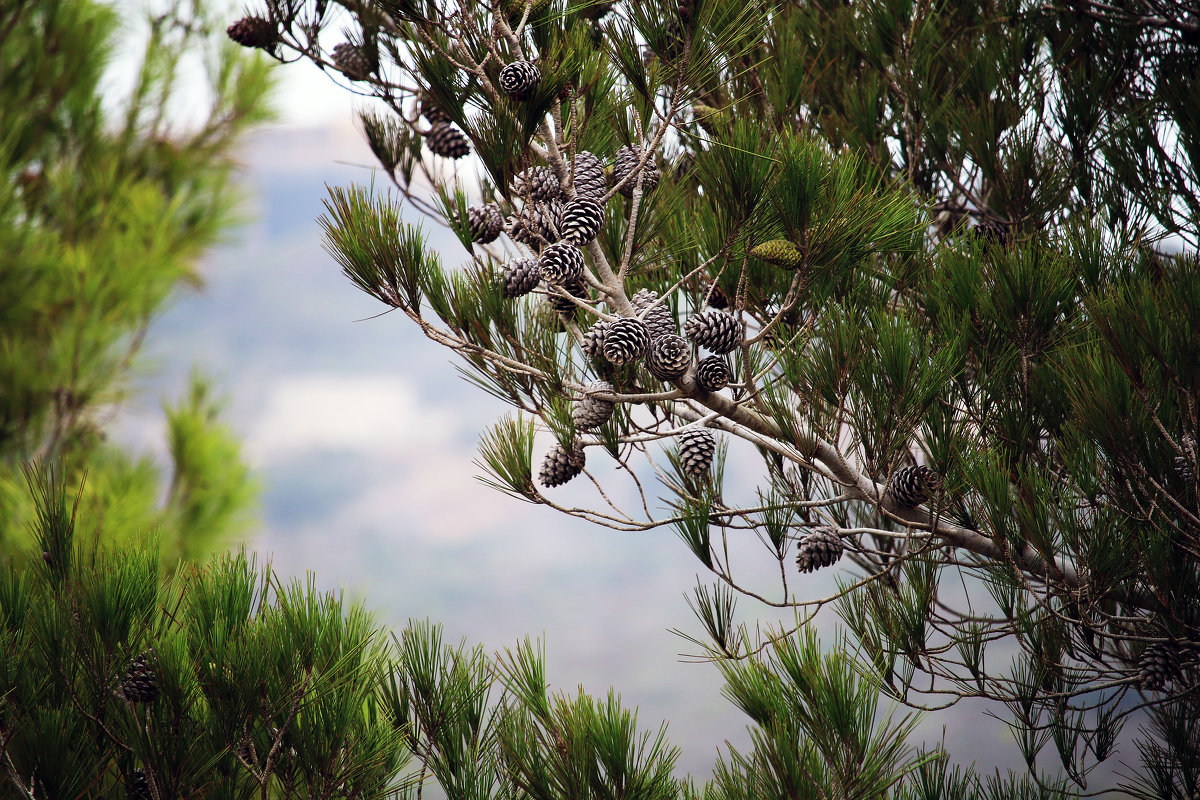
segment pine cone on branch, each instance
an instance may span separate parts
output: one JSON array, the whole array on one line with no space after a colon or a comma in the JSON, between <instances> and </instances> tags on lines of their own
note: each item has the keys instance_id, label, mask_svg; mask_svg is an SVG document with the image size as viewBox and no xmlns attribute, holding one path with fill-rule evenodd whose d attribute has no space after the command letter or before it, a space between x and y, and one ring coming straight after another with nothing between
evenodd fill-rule
<instances>
[{"instance_id":1,"label":"pine cone on branch","mask_svg":"<svg viewBox=\"0 0 1200 800\"><path fill-rule=\"evenodd\" d=\"M716 354L726 354L735 349L741 342L743 333L741 323L731 315L721 311L713 310L694 314L685 322L684 329L688 338Z\"/></svg>"},{"instance_id":2,"label":"pine cone on branch","mask_svg":"<svg viewBox=\"0 0 1200 800\"><path fill-rule=\"evenodd\" d=\"M632 305L649 328L652 340L669 335L677 335L678 331L674 316L666 302L659 302L659 296L657 292L647 289L641 289L630 299Z\"/></svg>"},{"instance_id":3,"label":"pine cone on branch","mask_svg":"<svg viewBox=\"0 0 1200 800\"><path fill-rule=\"evenodd\" d=\"M564 284L578 281L582 277L584 270L584 258L582 252L574 245L566 241L559 241L544 248L540 254L539 265L543 280L550 284Z\"/></svg>"},{"instance_id":4,"label":"pine cone on branch","mask_svg":"<svg viewBox=\"0 0 1200 800\"><path fill-rule=\"evenodd\" d=\"M584 430L599 427L608 421L614 412L615 405L611 402L597 397L595 393L604 392L613 392L613 385L606 381L595 381L586 386L583 394L575 403L572 409L572 419L577 429Z\"/></svg>"},{"instance_id":5,"label":"pine cone on branch","mask_svg":"<svg viewBox=\"0 0 1200 800\"><path fill-rule=\"evenodd\" d=\"M278 39L278 34L275 26L266 19L258 16L247 16L238 20L227 27L226 32L230 39L241 46L251 48L266 49L275 44Z\"/></svg>"},{"instance_id":6,"label":"pine cone on branch","mask_svg":"<svg viewBox=\"0 0 1200 800\"><path fill-rule=\"evenodd\" d=\"M731 377L729 368L723 359L716 355L703 358L697 365L696 378L696 384L701 388L710 392L719 391L727 386Z\"/></svg>"},{"instance_id":7,"label":"pine cone on branch","mask_svg":"<svg viewBox=\"0 0 1200 800\"><path fill-rule=\"evenodd\" d=\"M446 158L458 159L470 154L471 150L469 142L464 134L452 125L444 123L434 124L425 138L426 145L433 154Z\"/></svg>"},{"instance_id":8,"label":"pine cone on branch","mask_svg":"<svg viewBox=\"0 0 1200 800\"><path fill-rule=\"evenodd\" d=\"M941 478L934 470L924 465L914 467L908 466L898 469L892 476L888 483L886 492L893 499L897 506L905 508L914 508L920 505L941 488Z\"/></svg>"},{"instance_id":9,"label":"pine cone on branch","mask_svg":"<svg viewBox=\"0 0 1200 800\"><path fill-rule=\"evenodd\" d=\"M537 260L526 258L519 258L508 263L504 269L502 284L502 296L510 299L528 294L536 287L541 278L540 268Z\"/></svg>"},{"instance_id":10,"label":"pine cone on branch","mask_svg":"<svg viewBox=\"0 0 1200 800\"><path fill-rule=\"evenodd\" d=\"M542 485L548 488L555 488L573 479L581 473L585 465L585 452L582 446L576 445L572 451L568 451L557 443L546 456L539 472L539 480Z\"/></svg>"},{"instance_id":11,"label":"pine cone on branch","mask_svg":"<svg viewBox=\"0 0 1200 800\"><path fill-rule=\"evenodd\" d=\"M642 358L648 350L651 343L651 338L649 330L645 323L635 318L623 318L612 323L607 330L604 338L603 353L606 359L614 364L627 364Z\"/></svg>"},{"instance_id":12,"label":"pine cone on branch","mask_svg":"<svg viewBox=\"0 0 1200 800\"><path fill-rule=\"evenodd\" d=\"M481 244L487 244L493 242L504 231L505 223L504 217L498 205L494 204L485 204L487 205L469 207L467 211L468 227L472 241Z\"/></svg>"},{"instance_id":13,"label":"pine cone on branch","mask_svg":"<svg viewBox=\"0 0 1200 800\"><path fill-rule=\"evenodd\" d=\"M577 198L565 204L561 232L563 240L582 247L596 238L604 220L604 210L597 201L587 197Z\"/></svg>"},{"instance_id":14,"label":"pine cone on branch","mask_svg":"<svg viewBox=\"0 0 1200 800\"><path fill-rule=\"evenodd\" d=\"M537 203L562 200L564 196L559 180L553 170L548 166L538 166L526 169L516 175L513 179L511 191L514 196Z\"/></svg>"},{"instance_id":15,"label":"pine cone on branch","mask_svg":"<svg viewBox=\"0 0 1200 800\"><path fill-rule=\"evenodd\" d=\"M699 479L707 475L710 471L715 453L716 445L715 437L709 429L702 427L693 427L685 430L679 434L679 461L682 471L690 477Z\"/></svg>"},{"instance_id":16,"label":"pine cone on branch","mask_svg":"<svg viewBox=\"0 0 1200 800\"><path fill-rule=\"evenodd\" d=\"M639 175L635 175L627 181L625 179L632 174L643 155L643 151L639 148L624 146L615 155L612 167L612 184L616 186L620 185L618 192L628 198L632 198L635 187L640 182L643 195L648 194L658 185L661 175L652 158L647 160Z\"/></svg>"},{"instance_id":17,"label":"pine cone on branch","mask_svg":"<svg viewBox=\"0 0 1200 800\"><path fill-rule=\"evenodd\" d=\"M816 526L798 540L796 562L801 573L809 573L834 564L841 558L843 551L843 544L837 529L829 526Z\"/></svg>"},{"instance_id":18,"label":"pine cone on branch","mask_svg":"<svg viewBox=\"0 0 1200 800\"><path fill-rule=\"evenodd\" d=\"M371 70L371 64L362 48L346 42L335 45L332 54L332 60L336 67L348 78L353 81L363 81L369 78Z\"/></svg>"},{"instance_id":19,"label":"pine cone on branch","mask_svg":"<svg viewBox=\"0 0 1200 800\"><path fill-rule=\"evenodd\" d=\"M158 698L160 691L155 671L150 664L146 654L141 654L131 661L121 681L118 693L121 698L131 703L151 703Z\"/></svg>"},{"instance_id":20,"label":"pine cone on branch","mask_svg":"<svg viewBox=\"0 0 1200 800\"><path fill-rule=\"evenodd\" d=\"M541 79L541 71L536 65L529 61L519 60L508 64L500 72L498 82L501 90L511 98L518 101L527 99L534 93Z\"/></svg>"},{"instance_id":21,"label":"pine cone on branch","mask_svg":"<svg viewBox=\"0 0 1200 800\"><path fill-rule=\"evenodd\" d=\"M572 180L576 194L576 198L588 198L599 202L607 190L607 179L603 162L595 155L587 151L580 151L572 164Z\"/></svg>"},{"instance_id":22,"label":"pine cone on branch","mask_svg":"<svg viewBox=\"0 0 1200 800\"><path fill-rule=\"evenodd\" d=\"M683 338L673 334L667 334L653 339L646 358L646 366L652 375L662 381L668 381L681 376L686 372L691 363L691 347Z\"/></svg>"}]
</instances>

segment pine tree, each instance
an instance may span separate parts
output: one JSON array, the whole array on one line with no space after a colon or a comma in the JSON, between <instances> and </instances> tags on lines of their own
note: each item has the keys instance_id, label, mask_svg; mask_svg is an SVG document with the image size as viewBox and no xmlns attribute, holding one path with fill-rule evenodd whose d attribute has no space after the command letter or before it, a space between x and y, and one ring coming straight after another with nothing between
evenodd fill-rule
<instances>
[{"instance_id":1,"label":"pine tree","mask_svg":"<svg viewBox=\"0 0 1200 800\"><path fill-rule=\"evenodd\" d=\"M238 442L219 419L220 406L206 380L197 377L183 398L167 409L171 470L165 477L149 457L133 455L105 441L104 428L118 410L150 324L179 290L201 283L195 261L233 222L232 149L240 133L266 115L267 63L209 35L211 21L195 17L190 3L165 4L150 25L132 93L122 100L106 83L121 21L112 7L84 0L43 3L16 0L0 7L0 264L0 552L10 553L26 541L33 509L20 468L25 461L62 460L75 476L90 476L78 513L119 540L159 525L170 535L165 543L176 555L198 556L225 542L238 526L251 494ZM201 59L209 59L207 117L180 120L181 100L197 108ZM162 485L170 482L168 502L159 504Z\"/></svg>"},{"instance_id":2,"label":"pine tree","mask_svg":"<svg viewBox=\"0 0 1200 800\"><path fill-rule=\"evenodd\" d=\"M0 798L210 797L226 800L273 797L413 798L438 788L447 796L510 798L637 797L652 800L690 800L699 796L691 782L673 773L681 751L668 742L666 726L645 731L612 690L604 697L553 690L547 679L545 645L528 639L491 657L479 646L447 644L440 625L415 620L391 636L364 609L300 581L287 581L240 555L227 555L167 578L152 543L111 548L77 527L73 507L78 492L54 469L27 472L37 507L36 551L0 568ZM761 656L722 664L729 698L746 712L756 734L750 752L727 751L703 796L749 797L771 777L773 758L794 765L788 780L799 796L882 797L887 790L916 788L940 754L920 751L906 741L919 715L882 716L878 678L864 672L841 650L823 655L812 633L781 637ZM814 727L813 714L831 702L847 713ZM722 630L727 648L741 648L738 631ZM821 735L800 739L797 732L817 727Z\"/></svg>"},{"instance_id":3,"label":"pine tree","mask_svg":"<svg viewBox=\"0 0 1200 800\"><path fill-rule=\"evenodd\" d=\"M976 4L724 2L460 5L397 1L380 6L271 3L285 49L319 60L318 28L347 26L379 56L376 73L353 88L382 98L385 107L362 118L368 139L405 201L459 231L466 253L433 255L393 201L358 187L332 189L324 224L329 248L351 281L463 356L477 383L519 410L485 435L481 457L493 483L514 496L625 531L673 527L717 583L807 615L834 603L853 637L853 646L895 699L922 708L974 696L1009 714L1031 775L1006 785L1015 797L1062 780L1093 792L1088 773L1113 755L1118 731L1137 739L1142 765L1125 788L1148 797L1194 796L1200 777L1196 736L1179 721L1194 718L1200 619L1200 492L1194 446L1200 425L1200 198L1197 170L1200 147L1200 23L1186 4L1004 1ZM569 318L540 311L541 288L524 301L498 291L500 264L558 243L558 225L520 226L488 247L474 247L458 219L476 193L515 220L559 219L554 202L512 190L515 175L550 169L568 203L585 153L607 162L601 230L584 244L586 295ZM593 506L556 501L560 480L533 482L534 466L566 444L588 456L584 471L605 460L622 464ZM643 358L654 338L633 298L653 294L696 349L684 374L655 379ZM817 597L790 565L804 536L818 528L841 540L843 591ZM430 97L471 142L472 157L452 166L422 153L420 110ZM696 423L719 436L710 475L689 475L672 442ZM615 414L600 430L575 430L570 409L603 379ZM539 80L518 103L502 89L500 71L516 61L537 64ZM776 586L746 585L737 565L752 557L778 562ZM712 391L696 383L706 351L729 362L729 385ZM748 498L724 486L726 458L759 484ZM730 764L729 770L777 783L776 762ZM703 619L729 621L708 590L695 601ZM926 776L951 794L968 779L943 768ZM628 490L636 500L623 511L608 506ZM667 492L648 498L653 475ZM708 654L738 655L716 641Z\"/></svg>"}]
</instances>

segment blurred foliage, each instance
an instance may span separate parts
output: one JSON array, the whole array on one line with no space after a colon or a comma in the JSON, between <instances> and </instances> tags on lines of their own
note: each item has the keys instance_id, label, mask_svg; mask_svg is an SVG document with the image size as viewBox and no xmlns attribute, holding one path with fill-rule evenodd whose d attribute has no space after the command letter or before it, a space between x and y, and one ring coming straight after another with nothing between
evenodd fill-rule
<instances>
[{"instance_id":1,"label":"blurred foliage","mask_svg":"<svg viewBox=\"0 0 1200 800\"><path fill-rule=\"evenodd\" d=\"M123 22L112 7L85 0L8 0L0 6L0 192L0 343L0 552L7 553L26 541L33 508L20 469L28 461L61 461L73 476L90 476L80 506L81 521L123 541L159 526L165 531L164 544L174 556L195 557L223 544L238 528L252 493L236 440L219 419L210 387L199 376L168 416L169 476L147 456L139 458L107 442L104 429L118 412L151 323L180 288L200 285L195 260L234 223L233 149L240 133L266 117L267 64L230 46L213 47L202 8L182 1L160 9L143 37L117 33ZM127 60L133 87L120 99L112 90L114 53L144 48ZM163 502L161 486L169 480L172 486Z\"/></svg>"}]
</instances>

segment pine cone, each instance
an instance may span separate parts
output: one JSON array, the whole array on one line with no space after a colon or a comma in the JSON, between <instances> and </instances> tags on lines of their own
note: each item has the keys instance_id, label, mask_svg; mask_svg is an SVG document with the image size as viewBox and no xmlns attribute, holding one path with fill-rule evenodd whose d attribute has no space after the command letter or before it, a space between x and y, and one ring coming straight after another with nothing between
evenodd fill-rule
<instances>
[{"instance_id":1,"label":"pine cone","mask_svg":"<svg viewBox=\"0 0 1200 800\"><path fill-rule=\"evenodd\" d=\"M685 323L684 328L687 336L699 345L704 347L716 354L727 354L738 346L742 338L742 325L733 316L721 311L714 310L701 312L693 315Z\"/></svg>"},{"instance_id":2,"label":"pine cone","mask_svg":"<svg viewBox=\"0 0 1200 800\"><path fill-rule=\"evenodd\" d=\"M711 284L705 288L707 305L715 309L722 310L729 309L732 305L727 294L719 285Z\"/></svg>"},{"instance_id":3,"label":"pine cone","mask_svg":"<svg viewBox=\"0 0 1200 800\"><path fill-rule=\"evenodd\" d=\"M276 27L266 19L256 16L246 16L228 26L226 30L228 37L236 43L244 47L266 49L275 43L278 37Z\"/></svg>"},{"instance_id":4,"label":"pine cone","mask_svg":"<svg viewBox=\"0 0 1200 800\"><path fill-rule=\"evenodd\" d=\"M539 472L539 481L544 487L553 488L566 483L581 473L585 465L585 453L582 446L577 445L570 453L557 443L546 456Z\"/></svg>"},{"instance_id":5,"label":"pine cone","mask_svg":"<svg viewBox=\"0 0 1200 800\"><path fill-rule=\"evenodd\" d=\"M925 501L940 488L941 479L935 471L926 466L907 466L899 469L894 473L888 483L886 492L893 499L897 506L907 508L915 508Z\"/></svg>"},{"instance_id":6,"label":"pine cone","mask_svg":"<svg viewBox=\"0 0 1200 800\"><path fill-rule=\"evenodd\" d=\"M631 299L631 303L639 315L650 329L652 339L670 335L677 335L678 331L674 316L666 302L658 303L659 297L657 292L647 289L641 289Z\"/></svg>"},{"instance_id":7,"label":"pine cone","mask_svg":"<svg viewBox=\"0 0 1200 800\"><path fill-rule=\"evenodd\" d=\"M596 238L604 220L604 210L598 202L588 197L577 198L565 204L561 232L563 240L582 247Z\"/></svg>"},{"instance_id":8,"label":"pine cone","mask_svg":"<svg viewBox=\"0 0 1200 800\"><path fill-rule=\"evenodd\" d=\"M471 152L470 144L466 137L461 131L449 124L441 123L433 125L430 131L425 137L426 144L431 152L439 156L452 159L462 158Z\"/></svg>"},{"instance_id":9,"label":"pine cone","mask_svg":"<svg viewBox=\"0 0 1200 800\"><path fill-rule=\"evenodd\" d=\"M581 151L577 155L572 167L573 171L573 183L577 198L590 198L599 202L607 190L607 179L603 162L595 155L586 151Z\"/></svg>"},{"instance_id":10,"label":"pine cone","mask_svg":"<svg viewBox=\"0 0 1200 800\"><path fill-rule=\"evenodd\" d=\"M716 447L715 437L709 429L701 427L694 427L685 430L679 434L679 460L681 469L685 474L694 478L702 478L710 471Z\"/></svg>"},{"instance_id":11,"label":"pine cone","mask_svg":"<svg viewBox=\"0 0 1200 800\"><path fill-rule=\"evenodd\" d=\"M646 358L646 366L653 376L664 382L678 377L685 374L691 362L691 348L687 341L681 337L671 334L667 334L653 339Z\"/></svg>"},{"instance_id":12,"label":"pine cone","mask_svg":"<svg viewBox=\"0 0 1200 800\"><path fill-rule=\"evenodd\" d=\"M751 255L773 265L790 270L800 269L804 262L803 255L797 247L789 241L778 239L760 244L750 250Z\"/></svg>"},{"instance_id":13,"label":"pine cone","mask_svg":"<svg viewBox=\"0 0 1200 800\"><path fill-rule=\"evenodd\" d=\"M561 224L563 207L557 200L552 202L527 205L520 213L510 216L507 222L507 232L513 240L539 250L547 243L559 241L559 228Z\"/></svg>"},{"instance_id":14,"label":"pine cone","mask_svg":"<svg viewBox=\"0 0 1200 800\"><path fill-rule=\"evenodd\" d=\"M643 154L642 149L626 146L617 151L613 161L612 178L612 185L617 186L634 170ZM640 176L635 176L626 182L618 189L619 193L628 198L632 197L635 186L640 180L643 195L650 193L657 185L662 175L651 157L642 168Z\"/></svg>"},{"instance_id":15,"label":"pine cone","mask_svg":"<svg viewBox=\"0 0 1200 800\"><path fill-rule=\"evenodd\" d=\"M614 403L595 397L596 392L613 392L613 386L606 381L597 381L589 384L585 388L585 392L574 404L572 410L572 418L577 430L585 430L601 426L610 419L614 411Z\"/></svg>"},{"instance_id":16,"label":"pine cone","mask_svg":"<svg viewBox=\"0 0 1200 800\"><path fill-rule=\"evenodd\" d=\"M500 71L498 83L502 91L514 100L524 100L529 98L536 89L541 77L541 72L536 65L528 61L518 60L507 65Z\"/></svg>"},{"instance_id":17,"label":"pine cone","mask_svg":"<svg viewBox=\"0 0 1200 800\"><path fill-rule=\"evenodd\" d=\"M141 768L135 768L125 777L125 788L127 800L152 800L153 794L145 770Z\"/></svg>"},{"instance_id":18,"label":"pine cone","mask_svg":"<svg viewBox=\"0 0 1200 800\"><path fill-rule=\"evenodd\" d=\"M355 81L363 81L369 77L371 70L371 65L362 48L349 43L344 42L335 46L332 53L332 60L336 67L349 79Z\"/></svg>"},{"instance_id":19,"label":"pine cone","mask_svg":"<svg viewBox=\"0 0 1200 800\"><path fill-rule=\"evenodd\" d=\"M143 654L133 659L130 663L121 683L118 693L121 698L132 703L150 703L157 699L160 692L155 672L148 662L147 655Z\"/></svg>"},{"instance_id":20,"label":"pine cone","mask_svg":"<svg viewBox=\"0 0 1200 800\"><path fill-rule=\"evenodd\" d=\"M541 253L539 264L543 280L550 284L562 284L577 281L582 276L584 268L584 258L582 252L574 245L565 241L560 241L544 248Z\"/></svg>"},{"instance_id":21,"label":"pine cone","mask_svg":"<svg viewBox=\"0 0 1200 800\"><path fill-rule=\"evenodd\" d=\"M1171 641L1153 643L1143 651L1138 667L1139 686L1148 691L1163 691L1167 684L1179 682L1184 677L1183 666L1184 659L1178 643Z\"/></svg>"},{"instance_id":22,"label":"pine cone","mask_svg":"<svg viewBox=\"0 0 1200 800\"><path fill-rule=\"evenodd\" d=\"M420 113L431 125L450 124L452 121L449 115L440 107L435 102L429 95L422 93L418 98Z\"/></svg>"},{"instance_id":23,"label":"pine cone","mask_svg":"<svg viewBox=\"0 0 1200 800\"><path fill-rule=\"evenodd\" d=\"M563 283L555 287L552 283L548 296L548 301L551 308L561 316L573 316L578 307L573 301L559 293L555 289L561 289L571 296L581 299L588 299L588 287L585 281L581 277Z\"/></svg>"},{"instance_id":24,"label":"pine cone","mask_svg":"<svg viewBox=\"0 0 1200 800\"><path fill-rule=\"evenodd\" d=\"M651 341L649 329L644 322L635 318L623 318L611 323L604 337L603 354L608 361L615 364L624 364L633 362L643 357L649 348Z\"/></svg>"},{"instance_id":25,"label":"pine cone","mask_svg":"<svg viewBox=\"0 0 1200 800\"><path fill-rule=\"evenodd\" d=\"M502 295L506 298L514 298L528 294L536 287L541 278L539 263L535 259L519 258L510 262L505 266L502 284Z\"/></svg>"},{"instance_id":26,"label":"pine cone","mask_svg":"<svg viewBox=\"0 0 1200 800\"><path fill-rule=\"evenodd\" d=\"M467 211L469 232L473 241L482 244L487 244L494 241L504 231L505 221L498 204L488 204L486 205L469 207Z\"/></svg>"},{"instance_id":27,"label":"pine cone","mask_svg":"<svg viewBox=\"0 0 1200 800\"><path fill-rule=\"evenodd\" d=\"M729 368L721 357L713 355L703 359L697 364L696 383L700 388L710 392L719 391L727 386L731 377Z\"/></svg>"},{"instance_id":28,"label":"pine cone","mask_svg":"<svg viewBox=\"0 0 1200 800\"><path fill-rule=\"evenodd\" d=\"M513 195L537 203L541 203L553 200L560 200L564 197L558 178L552 169L547 166L539 166L526 169L514 176L511 190Z\"/></svg>"},{"instance_id":29,"label":"pine cone","mask_svg":"<svg viewBox=\"0 0 1200 800\"><path fill-rule=\"evenodd\" d=\"M610 322L600 320L595 323L584 335L581 347L585 355L593 361L599 361L603 356L603 343L608 330L611 326Z\"/></svg>"},{"instance_id":30,"label":"pine cone","mask_svg":"<svg viewBox=\"0 0 1200 800\"><path fill-rule=\"evenodd\" d=\"M836 528L825 526L817 526L799 539L797 546L797 554L796 563L801 573L808 573L835 564L840 558L843 552L843 544Z\"/></svg>"}]
</instances>

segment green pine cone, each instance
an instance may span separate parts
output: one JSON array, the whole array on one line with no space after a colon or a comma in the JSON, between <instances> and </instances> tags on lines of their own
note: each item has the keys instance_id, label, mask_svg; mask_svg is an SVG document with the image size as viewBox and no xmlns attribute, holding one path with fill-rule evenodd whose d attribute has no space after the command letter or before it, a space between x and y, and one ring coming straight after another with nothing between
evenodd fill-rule
<instances>
[{"instance_id":1,"label":"green pine cone","mask_svg":"<svg viewBox=\"0 0 1200 800\"><path fill-rule=\"evenodd\" d=\"M750 254L778 267L791 270L799 269L803 264L804 258L798 248L790 242L780 239L776 239L758 245L751 249Z\"/></svg>"},{"instance_id":2,"label":"green pine cone","mask_svg":"<svg viewBox=\"0 0 1200 800\"><path fill-rule=\"evenodd\" d=\"M703 104L693 104L692 109L693 117L696 123L705 131L710 134L714 134L719 129L726 127L727 123L726 115L719 109Z\"/></svg>"}]
</instances>

